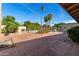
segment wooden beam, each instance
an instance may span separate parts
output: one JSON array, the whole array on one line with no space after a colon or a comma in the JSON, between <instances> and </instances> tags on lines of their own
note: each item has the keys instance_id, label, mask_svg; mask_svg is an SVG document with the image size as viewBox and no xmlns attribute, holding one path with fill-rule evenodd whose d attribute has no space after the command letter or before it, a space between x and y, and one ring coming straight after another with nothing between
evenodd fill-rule
<instances>
[{"instance_id":1,"label":"wooden beam","mask_svg":"<svg viewBox=\"0 0 79 59\"><path fill-rule=\"evenodd\" d=\"M76 9L69 13L71 13L72 14L79 11L79 8Z\"/></svg>"},{"instance_id":2,"label":"wooden beam","mask_svg":"<svg viewBox=\"0 0 79 59\"><path fill-rule=\"evenodd\" d=\"M67 3L69 4L65 3L61 4L63 3L59 4L65 9L63 10L66 10L72 17L73 18L79 23L79 3L75 3L71 4L73 3Z\"/></svg>"},{"instance_id":3,"label":"wooden beam","mask_svg":"<svg viewBox=\"0 0 79 59\"><path fill-rule=\"evenodd\" d=\"M79 15L79 12L74 12L76 13L70 14L74 16Z\"/></svg>"},{"instance_id":4,"label":"wooden beam","mask_svg":"<svg viewBox=\"0 0 79 59\"><path fill-rule=\"evenodd\" d=\"M67 8L68 11L71 10L77 6L77 4L72 4L71 6Z\"/></svg>"}]
</instances>

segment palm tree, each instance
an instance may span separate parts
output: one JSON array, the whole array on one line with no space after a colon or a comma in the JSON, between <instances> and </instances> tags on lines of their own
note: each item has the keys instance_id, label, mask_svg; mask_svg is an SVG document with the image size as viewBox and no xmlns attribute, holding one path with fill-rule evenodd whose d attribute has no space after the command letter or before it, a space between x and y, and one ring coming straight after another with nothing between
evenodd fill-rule
<instances>
[{"instance_id":1,"label":"palm tree","mask_svg":"<svg viewBox=\"0 0 79 59\"><path fill-rule=\"evenodd\" d=\"M50 27L50 22L52 19L52 14L48 14L48 17L49 25Z\"/></svg>"},{"instance_id":2,"label":"palm tree","mask_svg":"<svg viewBox=\"0 0 79 59\"><path fill-rule=\"evenodd\" d=\"M47 26L48 24L48 16L46 16L45 15L44 20Z\"/></svg>"},{"instance_id":3,"label":"palm tree","mask_svg":"<svg viewBox=\"0 0 79 59\"><path fill-rule=\"evenodd\" d=\"M52 14L48 14L48 15L44 17L44 20L47 26L48 24L50 27L50 22L52 19Z\"/></svg>"},{"instance_id":4,"label":"palm tree","mask_svg":"<svg viewBox=\"0 0 79 59\"><path fill-rule=\"evenodd\" d=\"M44 6L42 4L41 9L41 11L44 12ZM41 27L42 25L42 17L41 19Z\"/></svg>"}]
</instances>

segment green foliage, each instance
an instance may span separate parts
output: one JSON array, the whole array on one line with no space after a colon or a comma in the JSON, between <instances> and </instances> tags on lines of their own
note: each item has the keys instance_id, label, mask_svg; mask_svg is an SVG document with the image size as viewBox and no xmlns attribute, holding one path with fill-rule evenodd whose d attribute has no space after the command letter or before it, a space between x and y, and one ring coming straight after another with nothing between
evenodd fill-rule
<instances>
[{"instance_id":1,"label":"green foliage","mask_svg":"<svg viewBox=\"0 0 79 59\"><path fill-rule=\"evenodd\" d=\"M37 23L33 23L29 21L25 21L27 22L24 22L24 26L26 26L27 31L32 30L39 30L41 26L41 25Z\"/></svg>"},{"instance_id":2,"label":"green foliage","mask_svg":"<svg viewBox=\"0 0 79 59\"><path fill-rule=\"evenodd\" d=\"M51 30L49 29L51 28L48 27L38 30L39 35L40 34L47 33Z\"/></svg>"},{"instance_id":3,"label":"green foliage","mask_svg":"<svg viewBox=\"0 0 79 59\"><path fill-rule=\"evenodd\" d=\"M40 30L41 29L41 25L38 23L33 23L36 28L34 29Z\"/></svg>"},{"instance_id":4,"label":"green foliage","mask_svg":"<svg viewBox=\"0 0 79 59\"><path fill-rule=\"evenodd\" d=\"M38 32L36 33L42 34L45 32L42 30L38 30Z\"/></svg>"},{"instance_id":5,"label":"green foliage","mask_svg":"<svg viewBox=\"0 0 79 59\"><path fill-rule=\"evenodd\" d=\"M31 30L31 22L30 21L26 21L25 23L24 21L24 26L26 26L27 31L30 30Z\"/></svg>"},{"instance_id":6,"label":"green foliage","mask_svg":"<svg viewBox=\"0 0 79 59\"><path fill-rule=\"evenodd\" d=\"M57 23L59 24L55 24L54 27L60 27L66 23Z\"/></svg>"},{"instance_id":7,"label":"green foliage","mask_svg":"<svg viewBox=\"0 0 79 59\"><path fill-rule=\"evenodd\" d=\"M3 19L2 24L5 25L8 23L6 22L15 22L15 18L12 16L5 16L7 17L3 17Z\"/></svg>"},{"instance_id":8,"label":"green foliage","mask_svg":"<svg viewBox=\"0 0 79 59\"><path fill-rule=\"evenodd\" d=\"M44 6L42 4L41 9L43 12L44 10Z\"/></svg>"},{"instance_id":9,"label":"green foliage","mask_svg":"<svg viewBox=\"0 0 79 59\"><path fill-rule=\"evenodd\" d=\"M46 23L44 27L45 29L44 28L44 33L46 33L50 31L50 22L52 19L52 14L49 14L45 16L44 19L45 23Z\"/></svg>"},{"instance_id":10,"label":"green foliage","mask_svg":"<svg viewBox=\"0 0 79 59\"><path fill-rule=\"evenodd\" d=\"M1 33L7 33L6 29L4 27L2 30L1 28Z\"/></svg>"},{"instance_id":11,"label":"green foliage","mask_svg":"<svg viewBox=\"0 0 79 59\"><path fill-rule=\"evenodd\" d=\"M5 29L6 29L8 33L12 33L17 32L18 27L19 26L14 23L10 22L8 22L10 23L6 25Z\"/></svg>"},{"instance_id":12,"label":"green foliage","mask_svg":"<svg viewBox=\"0 0 79 59\"><path fill-rule=\"evenodd\" d=\"M53 26L52 25L51 30L54 30L58 28Z\"/></svg>"},{"instance_id":13,"label":"green foliage","mask_svg":"<svg viewBox=\"0 0 79 59\"><path fill-rule=\"evenodd\" d=\"M54 24L56 25L52 26L52 30L56 29L59 30L60 30L60 28L66 23L57 23L59 24Z\"/></svg>"},{"instance_id":14,"label":"green foliage","mask_svg":"<svg viewBox=\"0 0 79 59\"><path fill-rule=\"evenodd\" d=\"M52 14L48 14L48 15L44 17L44 22L45 20L46 25L48 25L48 22L50 26L50 22L52 18Z\"/></svg>"},{"instance_id":15,"label":"green foliage","mask_svg":"<svg viewBox=\"0 0 79 59\"><path fill-rule=\"evenodd\" d=\"M7 16L3 18L2 24L5 25L5 30L6 28L7 33L13 33L17 31L19 25L20 24L16 22L14 17L12 16Z\"/></svg>"},{"instance_id":16,"label":"green foliage","mask_svg":"<svg viewBox=\"0 0 79 59\"><path fill-rule=\"evenodd\" d=\"M69 38L74 42L75 42L79 43L79 26L75 26L77 27L73 27L67 31L68 35Z\"/></svg>"},{"instance_id":17,"label":"green foliage","mask_svg":"<svg viewBox=\"0 0 79 59\"><path fill-rule=\"evenodd\" d=\"M44 33L48 33L50 30L50 28L45 28Z\"/></svg>"}]
</instances>

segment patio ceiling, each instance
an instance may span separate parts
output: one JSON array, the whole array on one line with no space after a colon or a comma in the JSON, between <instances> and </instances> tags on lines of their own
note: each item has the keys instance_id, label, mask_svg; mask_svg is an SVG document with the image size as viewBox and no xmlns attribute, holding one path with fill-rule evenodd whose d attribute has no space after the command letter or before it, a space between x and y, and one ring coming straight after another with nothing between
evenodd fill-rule
<instances>
[{"instance_id":1,"label":"patio ceiling","mask_svg":"<svg viewBox=\"0 0 79 59\"><path fill-rule=\"evenodd\" d=\"M79 3L60 3L60 5L72 16L79 24Z\"/></svg>"}]
</instances>

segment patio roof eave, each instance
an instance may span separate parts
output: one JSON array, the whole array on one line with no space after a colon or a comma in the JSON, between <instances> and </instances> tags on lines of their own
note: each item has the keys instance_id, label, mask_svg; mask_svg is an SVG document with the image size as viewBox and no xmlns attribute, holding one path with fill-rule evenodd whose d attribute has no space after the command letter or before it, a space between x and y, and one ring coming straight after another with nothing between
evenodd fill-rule
<instances>
[{"instance_id":1,"label":"patio roof eave","mask_svg":"<svg viewBox=\"0 0 79 59\"><path fill-rule=\"evenodd\" d=\"M79 24L79 3L60 3L60 5L72 16Z\"/></svg>"}]
</instances>

